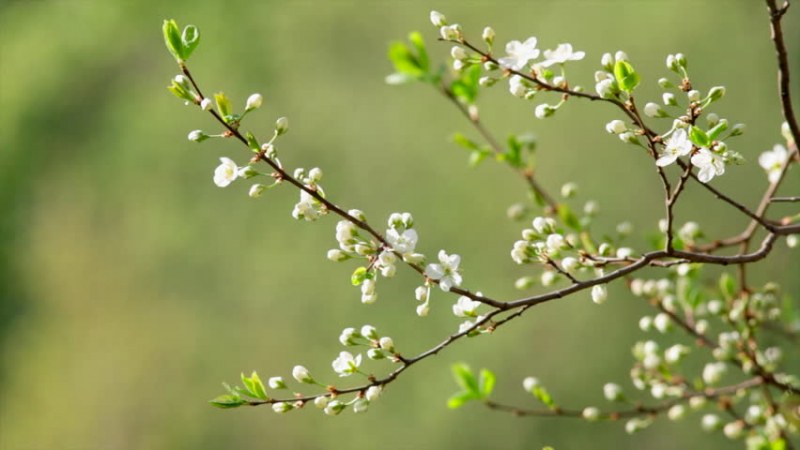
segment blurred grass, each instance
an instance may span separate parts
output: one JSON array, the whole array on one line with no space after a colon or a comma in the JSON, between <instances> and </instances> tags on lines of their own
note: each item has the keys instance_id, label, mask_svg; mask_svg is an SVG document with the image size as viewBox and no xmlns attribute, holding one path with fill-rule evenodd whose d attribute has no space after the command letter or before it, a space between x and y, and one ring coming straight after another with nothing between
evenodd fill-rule
<instances>
[{"instance_id":1,"label":"blurred grass","mask_svg":"<svg viewBox=\"0 0 800 450\"><path fill-rule=\"evenodd\" d=\"M327 376L342 327L373 323L408 355L427 348L456 326L446 295L436 294L429 319L416 319L412 291L417 279L402 271L397 280L380 282L378 304L363 308L348 281L350 266L326 263L323 252L333 245L333 217L314 224L296 223L288 216L297 194L284 187L255 202L247 198L245 182L220 191L210 181L218 156L245 157L233 142L194 144L184 138L189 129L215 127L208 118L182 106L163 88L176 70L160 39L161 19L171 17L200 26L204 38L190 65L206 92L222 90L241 103L250 92L263 92L266 106L251 117L250 126L267 131L277 116L289 116L292 131L279 143L285 165L322 168L327 194L343 206L363 209L374 223L381 223L391 211L413 211L421 236L421 249L430 255L443 248L462 254L467 286L500 298L516 297L510 283L526 271L510 262L507 251L521 227L504 219L506 206L525 199L521 183L501 167L466 168L466 156L446 140L453 131L473 132L451 107L426 86L388 87L382 79L391 69L384 56L387 43L421 29L439 58L447 54L427 20L430 5L419 1L246 2L11 1L0 4L0 168L2 172L0 290L0 449L337 448L541 448L723 448L728 442L702 434L696 425L661 423L630 438L620 428L564 421L525 420L483 410L476 405L452 412L443 405L454 387L447 367L456 360L497 371L498 398L519 401L521 378L536 374L563 404L602 403L600 386L613 379L628 387L629 346L639 337L635 320L648 309L615 286L607 306L596 308L582 295L544 306L491 337L458 344L393 384L367 415L329 418L311 410L277 417L268 408L220 411L206 405L223 380L235 381L240 371L258 370L262 377L285 375L298 363ZM766 184L756 156L779 140L773 57L763 5L752 1L632 1L440 2L434 6L475 36L486 23L496 27L499 42L535 34L545 48L566 40L589 55L572 69L572 78L587 84L602 52L625 49L644 76L640 99L655 98L666 53L686 52L695 84L702 89L721 83L729 92L717 110L732 121L748 123L748 134L730 144L751 162L731 169L715 185L753 205ZM605 215L601 228L612 229L618 218L630 219L640 233L653 228L663 211L651 163L605 134L602 126L615 115L611 109L574 100L551 121L535 121L531 105L515 100L500 86L482 96L482 117L499 136L532 129L540 138L539 177L554 190L565 181L578 180L583 197L598 199ZM711 236L738 232L747 221L725 206L709 206L710 196L694 187L679 212L681 220L698 220ZM777 279L795 297L800 290L798 257L783 247L753 271L752 280ZM787 16L787 41L797 55L797 11ZM796 192L800 186L794 173L785 192Z\"/></svg>"}]
</instances>

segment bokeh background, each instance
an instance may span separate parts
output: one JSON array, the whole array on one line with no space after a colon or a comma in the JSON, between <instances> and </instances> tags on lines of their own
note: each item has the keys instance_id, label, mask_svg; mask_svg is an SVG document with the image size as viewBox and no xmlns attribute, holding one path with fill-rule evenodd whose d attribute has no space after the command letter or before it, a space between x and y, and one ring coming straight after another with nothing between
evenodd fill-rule
<instances>
[{"instance_id":1,"label":"bokeh background","mask_svg":"<svg viewBox=\"0 0 800 450\"><path fill-rule=\"evenodd\" d=\"M639 99L658 100L655 79L668 74L662 62L668 53L686 52L696 87L727 86L729 95L713 109L733 122L747 122L748 134L729 143L749 160L713 183L753 206L767 184L756 155L780 141L774 58L763 2L749 0L551 1L384 1L200 2L192 1L9 0L0 3L0 165L0 445L1 449L436 448L605 448L622 449L727 448L735 444L699 431L699 413L676 425L665 420L630 438L621 427L565 420L521 419L472 405L456 411L445 409L446 398L456 390L448 368L456 361L493 369L498 375L497 399L534 407L535 402L520 390L523 376L537 375L563 406L603 405L602 384L614 380L629 389L630 346L642 336L635 323L649 308L614 284L608 304L598 308L583 294L545 305L490 337L463 342L408 372L364 415L325 416L312 408L280 417L266 407L221 411L206 402L221 392L220 381L236 382L240 371L288 377L294 364L305 364L320 380L335 381L329 363L341 349L337 339L342 327L373 324L406 354L415 354L439 341L459 324L449 311L454 298L436 292L430 318L417 319L412 291L419 279L406 271L379 285L380 301L366 308L349 282L352 265L327 263L324 252L335 245L333 216L312 224L295 222L289 215L298 194L287 186L252 201L243 182L221 190L210 181L220 155L244 161L247 154L234 142L191 143L184 138L191 129L217 130L210 118L186 107L164 89L177 68L162 43L160 24L165 17L199 25L204 39L189 64L205 92L225 91L240 107L249 93L262 92L266 104L246 124L266 136L277 116L289 116L292 130L279 143L286 166L324 168L327 194L345 208L360 207L377 224L394 211L413 211L421 238L419 249L432 256L442 247L462 255L466 286L504 300L526 295L513 290L513 279L530 272L509 260L508 251L523 225L506 220L506 207L526 199L522 182L497 164L468 169L465 153L447 140L455 130L475 135L456 110L427 85L391 87L382 81L392 68L385 57L387 43L421 29L440 61L449 53L428 21L429 9L438 9L476 38L487 23L496 27L499 42L536 35L545 49L566 41L587 52L587 60L573 65L572 80L589 87L602 52L625 49L644 78ZM609 107L575 100L549 121L536 121L532 105L511 97L503 84L481 96L482 117L498 135L532 130L539 138L539 177L553 192L566 181L579 181L582 200L599 200L603 214L596 228L611 231L620 220L631 220L640 237L652 232L662 212L661 190L648 159L604 132L604 123L618 115ZM714 237L738 233L747 220L694 186L679 209L679 221L696 220ZM795 297L800 289L800 258L781 242L772 257L752 270L754 283L777 279ZM791 11L785 20L796 80L800 78L800 11ZM793 172L784 192L796 194L800 183ZM366 367L380 373L388 366L371 363ZM643 250L647 239L639 237L631 244Z\"/></svg>"}]
</instances>

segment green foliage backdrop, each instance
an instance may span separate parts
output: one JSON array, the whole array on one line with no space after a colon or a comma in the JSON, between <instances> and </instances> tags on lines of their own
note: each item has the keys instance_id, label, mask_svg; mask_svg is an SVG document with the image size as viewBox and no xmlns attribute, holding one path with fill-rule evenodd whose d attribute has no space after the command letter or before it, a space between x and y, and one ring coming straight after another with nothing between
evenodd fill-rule
<instances>
[{"instance_id":1,"label":"green foliage backdrop","mask_svg":"<svg viewBox=\"0 0 800 450\"><path fill-rule=\"evenodd\" d=\"M287 376L295 363L322 375L340 349L336 338L343 327L372 323L409 354L425 349L459 326L444 295L438 295L426 320L414 316L413 277L406 273L382 286L381 299L370 307L360 305L347 268L324 261L325 250L333 246L333 217L314 224L296 223L289 215L297 193L289 188L273 190L257 201L247 198L245 184L221 190L210 181L218 156L245 156L233 141L198 146L184 138L192 128L216 129L210 118L180 104L164 89L176 66L162 44L160 25L164 17L200 26L204 41L191 63L205 90L222 90L242 104L249 93L262 92L266 104L252 116L268 131L278 116L289 116L293 128L281 144L283 162L293 167L319 166L325 171L327 195L346 207L359 207L378 224L392 211L413 211L425 253L447 248L462 254L466 286L504 299L518 296L510 284L524 272L507 257L519 227L505 219L506 206L525 199L523 184L501 167L466 168L466 154L447 141L454 131L472 132L453 107L426 86L387 87L382 80L392 70L385 57L387 44L418 28L441 59L450 47L436 44L427 14L432 7L476 32L491 23L500 43L535 35L545 47L568 41L589 55L574 67L572 77L588 87L602 52L625 49L643 76L641 97L654 97L666 54L678 51L688 54L695 82L703 88L722 83L729 91L718 111L748 124L748 133L734 144L750 162L713 183L753 205L767 180L754 160L780 139L773 52L763 2L749 0L607 1L341 1L253 2L20 0L0 3L0 386L0 449L349 448L587 448L725 448L723 438L705 436L696 425L661 422L631 438L619 427L568 421L519 419L472 405L457 411L446 410L445 400L454 387L447 367L455 360L493 369L498 375L497 398L519 399L523 376L536 374L562 404L603 403L601 385L612 380L628 386L629 348L639 334L635 323L647 306L613 285L608 304L598 308L585 294L549 304L493 336L458 344L392 385L366 415L331 418L309 410L278 416L267 407L223 412L207 405L222 380L235 380L240 370ZM611 108L576 101L550 121L535 120L532 106L515 100L500 85L481 100L483 120L500 135L530 130L538 134L540 180L554 187L577 179L583 196L599 200L609 231L622 219L631 220L638 231L654 229L663 209L651 162L603 131L613 115ZM705 206L710 197L695 186L678 214L681 221L696 220L717 236L738 232L746 221L723 205ZM778 279L789 293L800 294L800 257L783 248L755 268L754 280ZM789 11L786 40L793 51L795 79L800 78L800 11ZM795 195L800 185L795 175L784 186Z\"/></svg>"}]
</instances>

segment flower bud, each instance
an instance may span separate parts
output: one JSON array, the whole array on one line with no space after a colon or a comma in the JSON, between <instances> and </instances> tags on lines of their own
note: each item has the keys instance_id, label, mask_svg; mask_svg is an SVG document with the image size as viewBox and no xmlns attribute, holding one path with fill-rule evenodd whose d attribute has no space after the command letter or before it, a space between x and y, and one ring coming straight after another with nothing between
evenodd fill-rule
<instances>
[{"instance_id":1,"label":"flower bud","mask_svg":"<svg viewBox=\"0 0 800 450\"><path fill-rule=\"evenodd\" d=\"M495 62L491 61L487 61L483 64L484 70L489 71L493 71L498 69L499 67Z\"/></svg>"},{"instance_id":2,"label":"flower bud","mask_svg":"<svg viewBox=\"0 0 800 450\"><path fill-rule=\"evenodd\" d=\"M594 303L599 304L603 304L607 299L607 290L605 285L596 285L592 287L591 294L591 298Z\"/></svg>"},{"instance_id":3,"label":"flower bud","mask_svg":"<svg viewBox=\"0 0 800 450\"><path fill-rule=\"evenodd\" d=\"M685 68L686 68L688 64L687 60L684 54L682 53L677 53L675 56L676 63Z\"/></svg>"},{"instance_id":4,"label":"flower bud","mask_svg":"<svg viewBox=\"0 0 800 450\"><path fill-rule=\"evenodd\" d=\"M716 86L711 88L709 92L708 97L712 102L721 99L725 94L726 90L724 86Z\"/></svg>"},{"instance_id":5,"label":"flower bud","mask_svg":"<svg viewBox=\"0 0 800 450\"><path fill-rule=\"evenodd\" d=\"M495 32L492 28L488 26L484 28L482 35L483 40L489 45L492 45L494 41L495 36Z\"/></svg>"},{"instance_id":6,"label":"flower bud","mask_svg":"<svg viewBox=\"0 0 800 450\"><path fill-rule=\"evenodd\" d=\"M370 348L367 352L367 357L370 359L375 360L379 360L384 359L386 355L384 354L382 350L375 348Z\"/></svg>"},{"instance_id":7,"label":"flower bud","mask_svg":"<svg viewBox=\"0 0 800 450\"><path fill-rule=\"evenodd\" d=\"M600 412L598 408L594 407L585 407L582 412L582 417L586 420L592 422L598 420L600 416Z\"/></svg>"},{"instance_id":8,"label":"flower bud","mask_svg":"<svg viewBox=\"0 0 800 450\"><path fill-rule=\"evenodd\" d=\"M370 386L367 390L365 394L365 398L369 401L376 401L382 392L382 387L380 386Z\"/></svg>"},{"instance_id":9,"label":"flower bud","mask_svg":"<svg viewBox=\"0 0 800 450\"><path fill-rule=\"evenodd\" d=\"M322 409L326 407L330 401L330 397L323 395L324 396L319 396L314 399L314 405L318 408Z\"/></svg>"},{"instance_id":10,"label":"flower bud","mask_svg":"<svg viewBox=\"0 0 800 450\"><path fill-rule=\"evenodd\" d=\"M741 123L737 124L735 124L732 128L730 134L730 136L738 136L743 134L746 127L746 125Z\"/></svg>"},{"instance_id":11,"label":"flower bud","mask_svg":"<svg viewBox=\"0 0 800 450\"><path fill-rule=\"evenodd\" d=\"M333 416L340 414L346 407L347 405L337 400L332 400L334 401L329 402L324 409L325 414Z\"/></svg>"},{"instance_id":12,"label":"flower bud","mask_svg":"<svg viewBox=\"0 0 800 450\"><path fill-rule=\"evenodd\" d=\"M209 111L212 107L212 102L209 98L205 98L201 101L200 105L201 109L205 111Z\"/></svg>"},{"instance_id":13,"label":"flower bud","mask_svg":"<svg viewBox=\"0 0 800 450\"><path fill-rule=\"evenodd\" d=\"M614 383L606 383L603 388L604 397L609 401L620 401L624 399L624 395L621 387Z\"/></svg>"},{"instance_id":14,"label":"flower bud","mask_svg":"<svg viewBox=\"0 0 800 450\"><path fill-rule=\"evenodd\" d=\"M613 120L606 125L606 131L611 134L615 134L618 135L628 130L625 124L622 120Z\"/></svg>"},{"instance_id":15,"label":"flower bud","mask_svg":"<svg viewBox=\"0 0 800 450\"><path fill-rule=\"evenodd\" d=\"M628 56L625 52L620 50L616 52L614 58L615 58L615 62L624 61L628 61Z\"/></svg>"},{"instance_id":16,"label":"flower bud","mask_svg":"<svg viewBox=\"0 0 800 450\"><path fill-rule=\"evenodd\" d=\"M676 404L668 410L667 415L670 420L676 421L682 419L686 413L686 409L684 405L680 404Z\"/></svg>"},{"instance_id":17,"label":"flower bud","mask_svg":"<svg viewBox=\"0 0 800 450\"><path fill-rule=\"evenodd\" d=\"M670 92L665 92L667 93L663 93L662 98L664 104L668 106L677 106L677 102L674 94Z\"/></svg>"},{"instance_id":18,"label":"flower bud","mask_svg":"<svg viewBox=\"0 0 800 450\"><path fill-rule=\"evenodd\" d=\"M248 97L246 104L245 111L249 111L257 109L262 105L263 99L261 94L255 93Z\"/></svg>"},{"instance_id":19,"label":"flower bud","mask_svg":"<svg viewBox=\"0 0 800 450\"><path fill-rule=\"evenodd\" d=\"M361 335L366 338L371 340L375 340L379 338L377 331L375 327L370 325L364 325L361 329Z\"/></svg>"},{"instance_id":20,"label":"flower bud","mask_svg":"<svg viewBox=\"0 0 800 450\"><path fill-rule=\"evenodd\" d=\"M535 116L540 119L543 119L551 116L555 113L556 109L552 106L547 104L539 104L535 109Z\"/></svg>"},{"instance_id":21,"label":"flower bud","mask_svg":"<svg viewBox=\"0 0 800 450\"><path fill-rule=\"evenodd\" d=\"M668 79L663 77L658 80L658 82L659 86L665 89L673 87L673 86L672 82Z\"/></svg>"},{"instance_id":22,"label":"flower bud","mask_svg":"<svg viewBox=\"0 0 800 450\"><path fill-rule=\"evenodd\" d=\"M490 87L494 85L498 80L494 78L486 76L484 76L479 79L479 85L485 87Z\"/></svg>"},{"instance_id":23,"label":"flower bud","mask_svg":"<svg viewBox=\"0 0 800 450\"><path fill-rule=\"evenodd\" d=\"M644 110L645 115L649 117L656 118L660 118L667 117L667 113L656 103L650 102L645 105Z\"/></svg>"},{"instance_id":24,"label":"flower bud","mask_svg":"<svg viewBox=\"0 0 800 450\"><path fill-rule=\"evenodd\" d=\"M461 29L458 24L447 26L441 26L440 30L440 34L443 39L449 41L457 40L459 38Z\"/></svg>"},{"instance_id":25,"label":"flower bud","mask_svg":"<svg viewBox=\"0 0 800 450\"><path fill-rule=\"evenodd\" d=\"M335 262L339 262L344 261L350 258L346 253L338 249L330 249L327 253L326 257L331 261Z\"/></svg>"},{"instance_id":26,"label":"flower bud","mask_svg":"<svg viewBox=\"0 0 800 450\"><path fill-rule=\"evenodd\" d=\"M252 198L256 198L260 197L266 188L267 186L263 184L256 183L251 186L249 190L248 195Z\"/></svg>"},{"instance_id":27,"label":"flower bud","mask_svg":"<svg viewBox=\"0 0 800 450\"><path fill-rule=\"evenodd\" d=\"M700 92L697 90L691 90L687 93L687 97L690 102L696 102L700 100Z\"/></svg>"},{"instance_id":28,"label":"flower bud","mask_svg":"<svg viewBox=\"0 0 800 450\"><path fill-rule=\"evenodd\" d=\"M614 62L613 56L609 53L604 53L601 58L601 64L606 71L612 71L614 66L615 60Z\"/></svg>"},{"instance_id":29,"label":"flower bud","mask_svg":"<svg viewBox=\"0 0 800 450\"><path fill-rule=\"evenodd\" d=\"M381 337L379 340L379 345L381 349L391 352L394 352L394 345L393 340L389 337L384 336L386 337Z\"/></svg>"},{"instance_id":30,"label":"flower bud","mask_svg":"<svg viewBox=\"0 0 800 450\"><path fill-rule=\"evenodd\" d=\"M701 427L706 431L712 431L717 429L720 427L721 421L717 415L711 414L707 414L702 417L701 422Z\"/></svg>"},{"instance_id":31,"label":"flower bud","mask_svg":"<svg viewBox=\"0 0 800 450\"><path fill-rule=\"evenodd\" d=\"M279 136L287 133L289 128L289 125L288 118L284 117L281 117L276 120L275 126L275 130Z\"/></svg>"},{"instance_id":32,"label":"flower bud","mask_svg":"<svg viewBox=\"0 0 800 450\"><path fill-rule=\"evenodd\" d=\"M525 276L520 278L515 281L514 285L516 289L520 290L524 290L530 288L534 283L534 278L529 276Z\"/></svg>"},{"instance_id":33,"label":"flower bud","mask_svg":"<svg viewBox=\"0 0 800 450\"><path fill-rule=\"evenodd\" d=\"M442 27L448 24L444 15L434 10L430 12L430 20L433 25L437 27Z\"/></svg>"},{"instance_id":34,"label":"flower bud","mask_svg":"<svg viewBox=\"0 0 800 450\"><path fill-rule=\"evenodd\" d=\"M523 381L523 387L526 392L532 392L535 388L540 386L540 383L538 379L534 377L526 377Z\"/></svg>"},{"instance_id":35,"label":"flower bud","mask_svg":"<svg viewBox=\"0 0 800 450\"><path fill-rule=\"evenodd\" d=\"M613 79L605 79L600 81L596 85L596 91L599 96L603 98L609 98L613 97L616 91Z\"/></svg>"},{"instance_id":36,"label":"flower bud","mask_svg":"<svg viewBox=\"0 0 800 450\"><path fill-rule=\"evenodd\" d=\"M731 422L727 424L723 427L723 431L724 435L730 439L736 439L740 438L743 434L744 428L744 423L738 420L737 421Z\"/></svg>"},{"instance_id":37,"label":"flower bud","mask_svg":"<svg viewBox=\"0 0 800 450\"><path fill-rule=\"evenodd\" d=\"M268 379L268 387L271 389L277 390L282 389L286 389L287 387L284 381L281 376L275 376L277 377L272 377Z\"/></svg>"},{"instance_id":38,"label":"flower bud","mask_svg":"<svg viewBox=\"0 0 800 450\"><path fill-rule=\"evenodd\" d=\"M287 402L278 402L271 405L274 412L279 413L285 413L294 409L293 405Z\"/></svg>"},{"instance_id":39,"label":"flower bud","mask_svg":"<svg viewBox=\"0 0 800 450\"><path fill-rule=\"evenodd\" d=\"M297 365L293 369L292 374L293 378L301 383L312 384L314 383L314 380L307 369L303 366Z\"/></svg>"},{"instance_id":40,"label":"flower bud","mask_svg":"<svg viewBox=\"0 0 800 450\"><path fill-rule=\"evenodd\" d=\"M674 54L669 54L666 59L666 67L670 70L674 72L678 72L678 66L679 66L676 58Z\"/></svg>"},{"instance_id":41,"label":"flower bud","mask_svg":"<svg viewBox=\"0 0 800 450\"><path fill-rule=\"evenodd\" d=\"M201 142L209 138L209 136L205 134L202 130L192 130L188 135L188 139L191 141L197 142Z\"/></svg>"}]
</instances>

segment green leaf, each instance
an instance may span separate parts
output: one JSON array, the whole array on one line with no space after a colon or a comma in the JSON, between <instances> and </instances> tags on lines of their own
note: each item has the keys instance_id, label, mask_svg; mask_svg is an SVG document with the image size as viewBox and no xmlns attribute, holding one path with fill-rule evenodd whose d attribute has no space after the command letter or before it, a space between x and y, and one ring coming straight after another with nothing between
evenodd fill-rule
<instances>
[{"instance_id":1,"label":"green leaf","mask_svg":"<svg viewBox=\"0 0 800 450\"><path fill-rule=\"evenodd\" d=\"M463 391L455 394L448 399L447 404L448 408L452 409L456 409L462 406L468 401L477 399L476 395L470 392Z\"/></svg>"},{"instance_id":2,"label":"green leaf","mask_svg":"<svg viewBox=\"0 0 800 450\"><path fill-rule=\"evenodd\" d=\"M362 266L357 268L353 273L351 277L351 283L355 286L360 286L367 277L367 268Z\"/></svg>"},{"instance_id":3,"label":"green leaf","mask_svg":"<svg viewBox=\"0 0 800 450\"><path fill-rule=\"evenodd\" d=\"M233 395L221 395L209 401L212 405L219 408L226 409L238 407L247 403L240 397Z\"/></svg>"},{"instance_id":4,"label":"green leaf","mask_svg":"<svg viewBox=\"0 0 800 450\"><path fill-rule=\"evenodd\" d=\"M721 276L719 280L719 287L720 291L725 298L729 300L733 298L736 294L736 283L733 277L729 273L725 272Z\"/></svg>"},{"instance_id":5,"label":"green leaf","mask_svg":"<svg viewBox=\"0 0 800 450\"><path fill-rule=\"evenodd\" d=\"M492 394L496 381L496 377L494 373L487 369L481 369L479 379L479 384L480 388L481 398L486 399Z\"/></svg>"},{"instance_id":6,"label":"green leaf","mask_svg":"<svg viewBox=\"0 0 800 450\"><path fill-rule=\"evenodd\" d=\"M581 231L582 227L580 222L578 218L566 204L560 204L558 207L558 213L559 217L564 224L569 227L577 231Z\"/></svg>"},{"instance_id":7,"label":"green leaf","mask_svg":"<svg viewBox=\"0 0 800 450\"><path fill-rule=\"evenodd\" d=\"M475 142L464 135L460 133L455 133L452 137L452 141L462 147L468 150L481 150L481 147Z\"/></svg>"},{"instance_id":8,"label":"green leaf","mask_svg":"<svg viewBox=\"0 0 800 450\"><path fill-rule=\"evenodd\" d=\"M626 61L620 60L622 61L617 61L614 67L614 72L615 78L620 88L621 89L629 93L633 91L640 82L640 77L631 64Z\"/></svg>"},{"instance_id":9,"label":"green leaf","mask_svg":"<svg viewBox=\"0 0 800 450\"><path fill-rule=\"evenodd\" d=\"M421 33L415 31L410 33L409 40L415 49L417 53L416 59L419 67L425 72L429 72L429 59L424 41Z\"/></svg>"},{"instance_id":10,"label":"green leaf","mask_svg":"<svg viewBox=\"0 0 800 450\"><path fill-rule=\"evenodd\" d=\"M173 18L168 20L164 20L162 28L165 44L178 63L183 63L183 57L182 57L184 50L180 32L177 23Z\"/></svg>"},{"instance_id":11,"label":"green leaf","mask_svg":"<svg viewBox=\"0 0 800 450\"><path fill-rule=\"evenodd\" d=\"M475 104L479 90L479 82L481 71L481 66L476 64L469 67L463 70L459 78L451 83L451 89L454 95L459 98L462 102L469 104Z\"/></svg>"},{"instance_id":12,"label":"green leaf","mask_svg":"<svg viewBox=\"0 0 800 450\"><path fill-rule=\"evenodd\" d=\"M262 382L254 370L249 378L242 373L241 376L242 381L245 386L247 394L252 397L264 400L268 399L264 386Z\"/></svg>"},{"instance_id":13,"label":"green leaf","mask_svg":"<svg viewBox=\"0 0 800 450\"><path fill-rule=\"evenodd\" d=\"M721 133L727 130L728 126L727 121L720 121L719 123L708 131L708 135L709 139L713 141L718 138Z\"/></svg>"},{"instance_id":14,"label":"green leaf","mask_svg":"<svg viewBox=\"0 0 800 450\"><path fill-rule=\"evenodd\" d=\"M692 126L689 135L690 139L693 143L699 147L704 147L708 148L711 144L711 138L701 129L695 126Z\"/></svg>"},{"instance_id":15,"label":"green leaf","mask_svg":"<svg viewBox=\"0 0 800 450\"><path fill-rule=\"evenodd\" d=\"M247 132L246 135L248 146L255 152L259 152L260 150L260 145L256 138L255 137L251 132Z\"/></svg>"},{"instance_id":16,"label":"green leaf","mask_svg":"<svg viewBox=\"0 0 800 450\"><path fill-rule=\"evenodd\" d=\"M785 440L781 438L778 438L777 440L770 442L770 450L786 450L787 446Z\"/></svg>"},{"instance_id":17,"label":"green leaf","mask_svg":"<svg viewBox=\"0 0 800 450\"><path fill-rule=\"evenodd\" d=\"M213 94L214 96L219 114L224 118L233 114L232 110L232 106L231 102L225 94L221 92Z\"/></svg>"},{"instance_id":18,"label":"green leaf","mask_svg":"<svg viewBox=\"0 0 800 450\"><path fill-rule=\"evenodd\" d=\"M541 386L537 386L532 390L532 394L540 401L549 408L554 408L555 404L552 398L545 388Z\"/></svg>"},{"instance_id":19,"label":"green leaf","mask_svg":"<svg viewBox=\"0 0 800 450\"><path fill-rule=\"evenodd\" d=\"M480 396L480 389L477 381L469 366L463 363L457 363L451 366L453 375L457 384L465 391L475 396Z\"/></svg>"},{"instance_id":20,"label":"green leaf","mask_svg":"<svg viewBox=\"0 0 800 450\"><path fill-rule=\"evenodd\" d=\"M193 25L189 25L184 28L181 38L182 46L183 46L182 57L185 60L187 60L200 43L200 36L199 29Z\"/></svg>"},{"instance_id":21,"label":"green leaf","mask_svg":"<svg viewBox=\"0 0 800 450\"><path fill-rule=\"evenodd\" d=\"M167 86L167 89L180 99L190 102L194 103L196 100L194 95L186 90L184 87L179 84L174 80L172 80L171 86Z\"/></svg>"},{"instance_id":22,"label":"green leaf","mask_svg":"<svg viewBox=\"0 0 800 450\"><path fill-rule=\"evenodd\" d=\"M468 163L470 167L475 167L483 161L489 156L492 155L490 151L482 149L471 151Z\"/></svg>"},{"instance_id":23,"label":"green leaf","mask_svg":"<svg viewBox=\"0 0 800 450\"><path fill-rule=\"evenodd\" d=\"M393 64L397 72L414 78L415 79L420 79L425 75L425 71L421 68L417 59L406 46L403 42L392 42L389 47L388 56L390 60Z\"/></svg>"}]
</instances>

